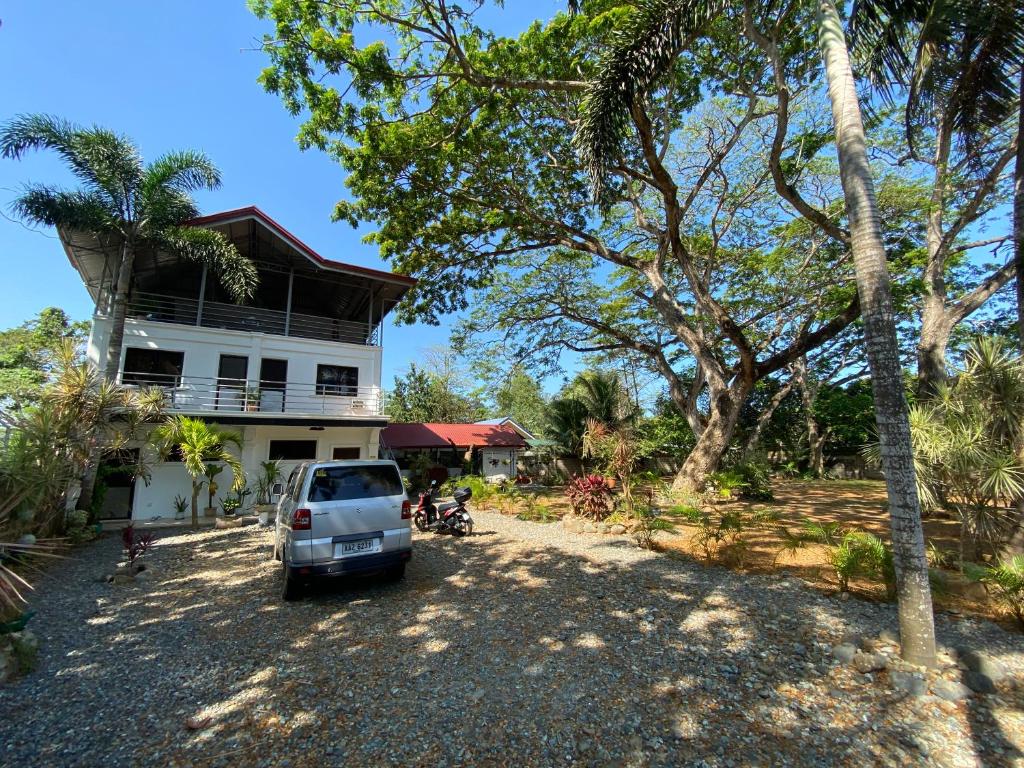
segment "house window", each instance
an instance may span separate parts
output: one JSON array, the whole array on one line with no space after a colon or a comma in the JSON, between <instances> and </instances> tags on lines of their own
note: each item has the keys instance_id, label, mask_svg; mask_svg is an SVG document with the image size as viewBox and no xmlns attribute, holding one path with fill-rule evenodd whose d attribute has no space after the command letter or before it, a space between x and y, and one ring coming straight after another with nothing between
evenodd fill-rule
<instances>
[{"instance_id":1,"label":"house window","mask_svg":"<svg viewBox=\"0 0 1024 768\"><path fill-rule=\"evenodd\" d=\"M316 458L317 440L271 440L269 448L269 459L273 461L278 460L291 461L312 460Z\"/></svg>"},{"instance_id":2,"label":"house window","mask_svg":"<svg viewBox=\"0 0 1024 768\"><path fill-rule=\"evenodd\" d=\"M337 446L332 449L332 460L357 460L361 458L361 449L358 447L345 447Z\"/></svg>"},{"instance_id":3,"label":"house window","mask_svg":"<svg viewBox=\"0 0 1024 768\"><path fill-rule=\"evenodd\" d=\"M122 382L127 385L175 387L180 385L183 368L184 352L128 347L125 352Z\"/></svg>"},{"instance_id":4,"label":"house window","mask_svg":"<svg viewBox=\"0 0 1024 768\"><path fill-rule=\"evenodd\" d=\"M358 367L327 365L322 364L317 366L316 395L338 395L351 397L357 395L358 381Z\"/></svg>"}]
</instances>

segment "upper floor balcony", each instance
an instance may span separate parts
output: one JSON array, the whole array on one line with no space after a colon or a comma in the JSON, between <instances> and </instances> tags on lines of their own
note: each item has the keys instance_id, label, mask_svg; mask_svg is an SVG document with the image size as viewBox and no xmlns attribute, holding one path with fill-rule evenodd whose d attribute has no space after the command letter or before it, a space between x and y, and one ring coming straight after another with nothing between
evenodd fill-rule
<instances>
[{"instance_id":1,"label":"upper floor balcony","mask_svg":"<svg viewBox=\"0 0 1024 768\"><path fill-rule=\"evenodd\" d=\"M192 415L214 415L221 420L237 423L280 420L286 417L326 417L332 420L382 418L384 401L382 388L334 383L280 382L256 381L243 379L185 376L150 373L122 373L120 383L130 387L158 388L164 393L164 407L168 412Z\"/></svg>"},{"instance_id":2,"label":"upper floor balcony","mask_svg":"<svg viewBox=\"0 0 1024 768\"><path fill-rule=\"evenodd\" d=\"M231 303L214 270L158 248L141 248L135 256L129 289L128 317L132 319L379 347L383 342L381 329L386 315L416 282L410 277L323 258L254 206L199 218L188 225L220 231L257 269L260 282L253 298L244 305ZM60 230L63 245L95 302L99 318L110 315L119 261L118 243L104 241L88 232Z\"/></svg>"},{"instance_id":3,"label":"upper floor balcony","mask_svg":"<svg viewBox=\"0 0 1024 768\"><path fill-rule=\"evenodd\" d=\"M126 317L142 320L268 334L363 345L380 346L382 331L379 324L320 316L285 310L277 310L176 296L137 292L130 298Z\"/></svg>"}]
</instances>

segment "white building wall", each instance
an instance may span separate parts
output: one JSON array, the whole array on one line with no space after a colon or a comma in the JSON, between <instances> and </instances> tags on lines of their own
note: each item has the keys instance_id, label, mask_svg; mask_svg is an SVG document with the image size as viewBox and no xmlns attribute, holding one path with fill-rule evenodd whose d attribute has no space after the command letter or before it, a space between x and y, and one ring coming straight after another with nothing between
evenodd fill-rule
<instances>
[{"instance_id":1,"label":"white building wall","mask_svg":"<svg viewBox=\"0 0 1024 768\"><path fill-rule=\"evenodd\" d=\"M123 347L141 347L184 352L183 377L216 378L221 354L247 356L249 381L258 382L261 357L288 360L287 378L290 383L315 384L317 364L352 366L359 369L359 387L380 387L382 349L378 347L146 321L127 320ZM334 447L360 447L360 459L378 458L379 427L326 426L321 430L303 426L225 425L243 435L242 463L250 486L254 488L261 471L261 462L268 460L270 439L294 439L317 440L317 460L330 460ZM153 449L147 449L150 472L149 484L136 480L133 502L133 519L173 518L175 514L173 500L179 494L191 500L191 481L180 462L160 462ZM95 316L89 342L88 358L103 369L110 324L110 318ZM219 502L231 492L232 476L226 471L217 477L218 488L214 506L219 509ZM298 462L282 462L284 479ZM200 509L207 505L206 488L200 493Z\"/></svg>"},{"instance_id":2,"label":"white building wall","mask_svg":"<svg viewBox=\"0 0 1024 768\"><path fill-rule=\"evenodd\" d=\"M220 354L248 356L248 379L258 381L261 357L288 360L288 381L303 384L315 384L317 364L351 366L359 369L359 386L381 386L381 347L258 333L153 322L130 319L126 321L123 348L138 347L184 352L183 377L213 378L217 376ZM110 319L94 315L88 351L88 358L102 368L109 334Z\"/></svg>"},{"instance_id":3,"label":"white building wall","mask_svg":"<svg viewBox=\"0 0 1024 768\"><path fill-rule=\"evenodd\" d=\"M255 492L255 484L262 471L260 463L269 459L270 440L317 440L316 460L331 460L334 447L359 447L361 459L378 458L379 427L324 427L322 431L299 426L246 426L228 425L223 428L238 431L243 437L242 464L247 476L247 483ZM157 518L172 519L175 514L173 500L179 494L191 500L191 479L180 462L160 462L153 450L149 449L150 484L146 485L141 479L136 481L132 519L141 520ZM217 477L218 490L214 506L219 509L220 500L231 494L232 475L226 470ZM281 469L284 480L299 462L281 462ZM200 511L207 505L208 496L205 487L200 495ZM256 503L253 495L246 500L249 505Z\"/></svg>"}]
</instances>

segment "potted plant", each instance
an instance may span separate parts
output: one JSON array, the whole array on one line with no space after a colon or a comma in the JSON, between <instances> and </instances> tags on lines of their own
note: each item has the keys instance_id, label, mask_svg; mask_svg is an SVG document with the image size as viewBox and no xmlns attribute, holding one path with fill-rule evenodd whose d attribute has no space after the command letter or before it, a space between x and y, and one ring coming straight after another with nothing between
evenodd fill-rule
<instances>
[{"instance_id":1,"label":"potted plant","mask_svg":"<svg viewBox=\"0 0 1024 768\"><path fill-rule=\"evenodd\" d=\"M225 516L234 516L239 507L242 505L242 500L237 497L230 496L225 498L221 502L221 508Z\"/></svg>"},{"instance_id":2,"label":"potted plant","mask_svg":"<svg viewBox=\"0 0 1024 768\"><path fill-rule=\"evenodd\" d=\"M244 390L244 403L245 411L250 412L256 412L260 411L261 401L261 392L259 387L248 386Z\"/></svg>"},{"instance_id":3,"label":"potted plant","mask_svg":"<svg viewBox=\"0 0 1024 768\"><path fill-rule=\"evenodd\" d=\"M262 472L257 481L256 490L256 510L261 525L268 525L271 516L276 510L276 506L273 502L274 487L281 480L280 461L275 460L261 462Z\"/></svg>"},{"instance_id":4,"label":"potted plant","mask_svg":"<svg viewBox=\"0 0 1024 768\"><path fill-rule=\"evenodd\" d=\"M175 516L175 520L184 520L186 511L187 511L189 502L187 497L179 494L174 498Z\"/></svg>"},{"instance_id":5,"label":"potted plant","mask_svg":"<svg viewBox=\"0 0 1024 768\"><path fill-rule=\"evenodd\" d=\"M204 473L207 479L208 504L204 511L205 517L216 517L216 509L214 505L215 496L219 487L215 479L225 468L221 465L209 463L205 465Z\"/></svg>"}]
</instances>

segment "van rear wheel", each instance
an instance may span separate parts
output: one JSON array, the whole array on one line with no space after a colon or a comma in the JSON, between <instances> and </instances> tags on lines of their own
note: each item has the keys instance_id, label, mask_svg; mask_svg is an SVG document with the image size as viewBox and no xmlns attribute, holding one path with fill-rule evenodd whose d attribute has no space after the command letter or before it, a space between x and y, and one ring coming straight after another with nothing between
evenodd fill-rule
<instances>
[{"instance_id":1,"label":"van rear wheel","mask_svg":"<svg viewBox=\"0 0 1024 768\"><path fill-rule=\"evenodd\" d=\"M406 569L406 563L404 562L386 569L385 574L385 579L390 582L396 582L401 580L404 578Z\"/></svg>"},{"instance_id":2,"label":"van rear wheel","mask_svg":"<svg viewBox=\"0 0 1024 768\"><path fill-rule=\"evenodd\" d=\"M290 573L287 562L282 560L283 581L282 598L285 601L293 601L301 598L302 587Z\"/></svg>"}]
</instances>

